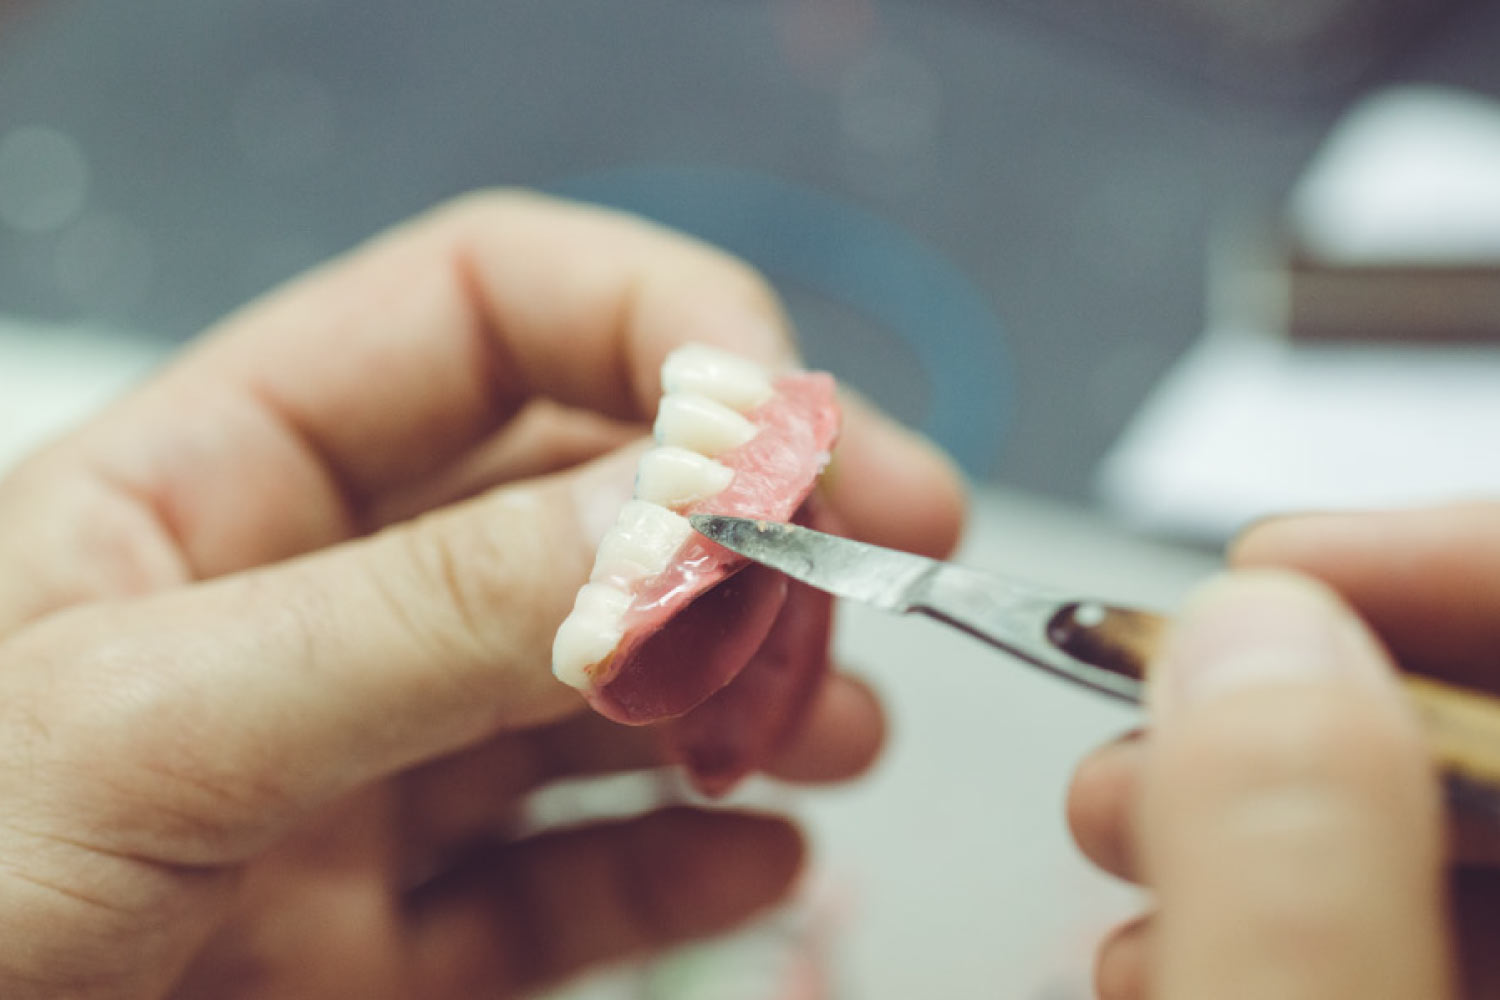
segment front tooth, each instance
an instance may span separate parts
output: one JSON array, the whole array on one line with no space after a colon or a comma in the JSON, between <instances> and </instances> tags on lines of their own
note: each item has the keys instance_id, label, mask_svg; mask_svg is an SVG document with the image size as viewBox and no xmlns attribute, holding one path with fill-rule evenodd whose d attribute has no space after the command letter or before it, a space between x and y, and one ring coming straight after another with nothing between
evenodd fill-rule
<instances>
[{"instance_id":1,"label":"front tooth","mask_svg":"<svg viewBox=\"0 0 1500 1000\"><path fill-rule=\"evenodd\" d=\"M670 508L683 506L718 494L731 484L734 474L731 469L700 454L676 446L661 446L648 451L640 458L635 489L636 498Z\"/></svg>"},{"instance_id":2,"label":"front tooth","mask_svg":"<svg viewBox=\"0 0 1500 1000\"><path fill-rule=\"evenodd\" d=\"M687 519L656 504L633 499L622 508L615 525L605 536L598 548L591 580L597 581L610 580L627 584L642 578L654 576L664 571L675 554L693 533Z\"/></svg>"},{"instance_id":3,"label":"front tooth","mask_svg":"<svg viewBox=\"0 0 1500 1000\"><path fill-rule=\"evenodd\" d=\"M553 651L553 673L560 681L583 691L590 686L590 667L608 658L614 651L623 637L623 629L611 627L592 620L585 616L570 614L560 626L554 640Z\"/></svg>"},{"instance_id":4,"label":"front tooth","mask_svg":"<svg viewBox=\"0 0 1500 1000\"><path fill-rule=\"evenodd\" d=\"M688 393L706 396L740 412L748 412L771 398L775 392L770 374L763 366L742 357L704 345L690 344L679 348L666 358L662 371L663 387L667 393Z\"/></svg>"},{"instance_id":5,"label":"front tooth","mask_svg":"<svg viewBox=\"0 0 1500 1000\"><path fill-rule=\"evenodd\" d=\"M574 608L559 627L553 646L553 673L563 682L581 690L590 684L589 668L609 657L617 647L624 634L623 619L630 602L630 596L614 587L591 583L580 588Z\"/></svg>"},{"instance_id":6,"label":"front tooth","mask_svg":"<svg viewBox=\"0 0 1500 1000\"><path fill-rule=\"evenodd\" d=\"M622 590L616 587L595 582L591 582L581 587L575 600L574 613L592 617L608 622L617 622L621 620L631 604L631 597Z\"/></svg>"},{"instance_id":7,"label":"front tooth","mask_svg":"<svg viewBox=\"0 0 1500 1000\"><path fill-rule=\"evenodd\" d=\"M662 399L655 424L654 431L657 441L663 444L679 446L712 457L741 446L755 437L758 432L757 426L733 409L707 396L688 393L670 393Z\"/></svg>"}]
</instances>

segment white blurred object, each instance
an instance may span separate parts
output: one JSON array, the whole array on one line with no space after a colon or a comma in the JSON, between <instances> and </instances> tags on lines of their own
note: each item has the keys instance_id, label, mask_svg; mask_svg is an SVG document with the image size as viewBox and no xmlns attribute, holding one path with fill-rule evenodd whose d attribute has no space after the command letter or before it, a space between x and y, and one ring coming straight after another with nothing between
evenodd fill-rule
<instances>
[{"instance_id":1,"label":"white blurred object","mask_svg":"<svg viewBox=\"0 0 1500 1000\"><path fill-rule=\"evenodd\" d=\"M1434 344L1293 341L1284 336L1285 312L1270 300L1258 314L1213 317L1208 332L1164 377L1102 462L1095 479L1106 506L1144 530L1217 543L1253 519L1288 510L1401 506L1500 493L1500 343ZM1298 246L1332 264L1453 267L1500 267L1500 105L1466 94L1425 87L1395 89L1363 103L1336 129L1291 197L1289 221Z\"/></svg>"},{"instance_id":2,"label":"white blurred object","mask_svg":"<svg viewBox=\"0 0 1500 1000\"><path fill-rule=\"evenodd\" d=\"M1320 257L1340 263L1411 263L1494 262L1500 259L1500 105L1490 99L1439 87L1408 87L1387 91L1358 105L1329 138L1290 198L1291 222L1306 248Z\"/></svg>"},{"instance_id":3,"label":"white blurred object","mask_svg":"<svg viewBox=\"0 0 1500 1000\"><path fill-rule=\"evenodd\" d=\"M1389 507L1500 493L1500 349L1367 346L1307 347L1257 333L1228 331L1203 338L1167 375L1106 458L1097 480L1106 503L1144 529L1211 541L1227 538L1248 522L1271 513L1293 510Z\"/></svg>"},{"instance_id":4,"label":"white blurred object","mask_svg":"<svg viewBox=\"0 0 1500 1000\"><path fill-rule=\"evenodd\" d=\"M0 318L0 471L11 465L26 453L108 402L156 366L164 355L164 350L137 337L99 329L36 325Z\"/></svg>"}]
</instances>

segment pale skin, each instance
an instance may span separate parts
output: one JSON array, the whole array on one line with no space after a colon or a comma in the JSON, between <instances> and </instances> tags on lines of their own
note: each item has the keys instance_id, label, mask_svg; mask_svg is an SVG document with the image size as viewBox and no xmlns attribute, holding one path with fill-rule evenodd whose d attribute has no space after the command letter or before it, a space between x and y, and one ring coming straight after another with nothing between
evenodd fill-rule
<instances>
[{"instance_id":1,"label":"pale skin","mask_svg":"<svg viewBox=\"0 0 1500 1000\"><path fill-rule=\"evenodd\" d=\"M637 441L656 404L659 363L680 342L703 339L777 366L797 363L784 318L766 284L742 264L699 244L621 215L514 193L473 196L389 233L228 319L140 389L21 465L0 487L0 912L0 994L8 998L461 998L515 996L597 964L728 928L785 896L803 860L801 837L784 819L683 809L532 839L509 836L519 799L556 778L659 766L654 734L599 720L549 673L550 636L583 579L607 509L629 491ZM827 498L853 535L938 556L952 549L963 515L959 477L934 449L853 399ZM819 694L801 733L769 769L791 781L828 782L859 774L881 742L881 710L863 685L838 675Z\"/></svg>"},{"instance_id":2,"label":"pale skin","mask_svg":"<svg viewBox=\"0 0 1500 1000\"><path fill-rule=\"evenodd\" d=\"M1417 722L1393 681L1393 663L1494 692L1500 684L1500 503L1475 503L1427 510L1287 517L1258 525L1231 547L1230 564L1239 572L1193 599L1159 664L1147 731L1102 748L1080 765L1070 791L1069 818L1082 850L1103 869L1151 889L1149 914L1118 929L1100 948L1096 977L1100 1000L1485 1000L1500 996L1500 831L1461 813L1446 813Z\"/></svg>"}]
</instances>

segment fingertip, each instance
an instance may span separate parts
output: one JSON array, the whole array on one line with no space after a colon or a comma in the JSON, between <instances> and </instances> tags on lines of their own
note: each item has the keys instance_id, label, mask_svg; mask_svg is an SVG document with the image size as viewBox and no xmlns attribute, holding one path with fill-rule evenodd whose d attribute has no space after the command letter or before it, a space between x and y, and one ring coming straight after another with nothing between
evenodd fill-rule
<instances>
[{"instance_id":1,"label":"fingertip","mask_svg":"<svg viewBox=\"0 0 1500 1000\"><path fill-rule=\"evenodd\" d=\"M1095 988L1099 1000L1142 1000L1146 995L1146 986L1148 962L1148 947L1151 923L1149 916L1141 916L1115 928L1100 945L1095 964Z\"/></svg>"},{"instance_id":2,"label":"fingertip","mask_svg":"<svg viewBox=\"0 0 1500 1000\"><path fill-rule=\"evenodd\" d=\"M656 896L657 912L648 916L654 930L661 939L677 939L724 930L781 901L791 890L806 863L807 847L802 831L785 818L737 811L702 810L677 806L646 816L634 828L637 857L635 871L669 877L676 892L659 891Z\"/></svg>"},{"instance_id":3,"label":"fingertip","mask_svg":"<svg viewBox=\"0 0 1500 1000\"><path fill-rule=\"evenodd\" d=\"M712 347L756 363L774 373L790 372L803 367L792 334L776 296L755 272L733 260L724 258L683 282L684 290L670 289L638 305L634 328L640 331L633 347L635 360L635 390L643 413L653 413L664 391L661 376L663 364L673 351L688 344Z\"/></svg>"},{"instance_id":4,"label":"fingertip","mask_svg":"<svg viewBox=\"0 0 1500 1000\"><path fill-rule=\"evenodd\" d=\"M1280 565L1295 568L1337 583L1358 572L1365 566L1406 562L1415 566L1424 555L1451 549L1468 553L1476 540L1492 537L1500 505L1487 502L1408 508L1301 512L1273 515L1249 524L1229 546L1227 554L1230 565L1248 567Z\"/></svg>"},{"instance_id":5,"label":"fingertip","mask_svg":"<svg viewBox=\"0 0 1500 1000\"><path fill-rule=\"evenodd\" d=\"M1132 814L1139 791L1144 752L1142 735L1138 730L1097 749L1080 762L1069 785L1066 804L1067 823L1078 847L1091 862L1109 874L1130 881L1139 880L1133 847Z\"/></svg>"},{"instance_id":6,"label":"fingertip","mask_svg":"<svg viewBox=\"0 0 1500 1000\"><path fill-rule=\"evenodd\" d=\"M853 392L845 391L842 398L845 412L844 431L823 487L851 534L876 543L942 559L957 547L966 518L967 503L964 477L954 461L925 437L889 418Z\"/></svg>"},{"instance_id":7,"label":"fingertip","mask_svg":"<svg viewBox=\"0 0 1500 1000\"><path fill-rule=\"evenodd\" d=\"M864 680L845 675L832 675L826 680L808 712L807 718L768 766L767 771L780 779L802 783L821 783L849 780L867 772L878 758L886 737L887 721L879 697Z\"/></svg>"},{"instance_id":8,"label":"fingertip","mask_svg":"<svg viewBox=\"0 0 1500 1000\"><path fill-rule=\"evenodd\" d=\"M1406 669L1493 691L1496 677L1490 652L1500 640L1500 626L1494 613L1494 567L1500 564L1500 503L1489 501L1395 510L1303 515L1272 520L1251 528L1229 551L1231 562L1238 566L1286 566L1324 580L1355 606Z\"/></svg>"},{"instance_id":9,"label":"fingertip","mask_svg":"<svg viewBox=\"0 0 1500 1000\"><path fill-rule=\"evenodd\" d=\"M1343 525L1352 519L1357 520L1360 515L1319 512L1277 513L1254 521L1244 528L1227 546L1226 559L1229 565L1237 568L1276 565L1298 565L1310 557L1314 557Z\"/></svg>"}]
</instances>

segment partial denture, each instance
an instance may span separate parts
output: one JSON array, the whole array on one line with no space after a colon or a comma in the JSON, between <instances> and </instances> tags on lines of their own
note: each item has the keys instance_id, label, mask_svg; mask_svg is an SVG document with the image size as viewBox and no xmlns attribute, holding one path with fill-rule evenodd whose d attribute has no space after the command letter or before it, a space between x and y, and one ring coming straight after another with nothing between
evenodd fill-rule
<instances>
[{"instance_id":1,"label":"partial denture","mask_svg":"<svg viewBox=\"0 0 1500 1000\"><path fill-rule=\"evenodd\" d=\"M735 411L747 413L771 399L775 393L772 376L764 367L750 360L705 345L688 344L673 352L663 363L661 379L666 398L686 394L712 399Z\"/></svg>"},{"instance_id":2,"label":"partial denture","mask_svg":"<svg viewBox=\"0 0 1500 1000\"><path fill-rule=\"evenodd\" d=\"M685 448L711 458L738 447L752 440L758 431L755 425L739 412L708 396L685 392L667 394L662 398L654 430L656 440L663 445Z\"/></svg>"},{"instance_id":3,"label":"partial denture","mask_svg":"<svg viewBox=\"0 0 1500 1000\"><path fill-rule=\"evenodd\" d=\"M635 492L637 498L667 508L681 508L721 493L731 484L734 475L732 470L710 458L682 447L666 445L653 448L640 458Z\"/></svg>"},{"instance_id":4,"label":"partial denture","mask_svg":"<svg viewBox=\"0 0 1500 1000\"><path fill-rule=\"evenodd\" d=\"M591 576L555 637L552 668L559 679L587 693L598 710L622 722L642 722L682 712L732 678L737 665L724 676L701 682L708 690L697 691L674 675L678 693L657 697L647 669L633 669L613 697L607 689L642 645L698 596L740 569L744 562L693 533L684 515L707 511L786 520L800 507L827 461L838 424L832 379L823 374L801 373L775 378L763 365L704 345L687 345L666 358L662 371L663 396L654 429L657 445L641 457L634 496L600 544ZM745 617L730 607L730 617Z\"/></svg>"},{"instance_id":5,"label":"partial denture","mask_svg":"<svg viewBox=\"0 0 1500 1000\"><path fill-rule=\"evenodd\" d=\"M745 414L775 395L770 373L755 362L696 343L679 348L664 361L662 372L663 395L653 432L658 445L640 458L634 499L627 503L599 546L589 584L581 588L574 607L557 632L553 653L554 675L575 688L587 689L594 678L592 668L611 657L624 634L623 622L632 600L630 591L641 582L661 574L694 532L678 510L723 492L734 479L734 471L713 458L749 442L759 431Z\"/></svg>"},{"instance_id":6,"label":"partial denture","mask_svg":"<svg viewBox=\"0 0 1500 1000\"><path fill-rule=\"evenodd\" d=\"M592 582L608 582L628 587L637 580L659 574L666 569L672 556L692 534L692 528L685 518L654 503L634 498L623 507L614 526L599 545L591 578Z\"/></svg>"}]
</instances>

